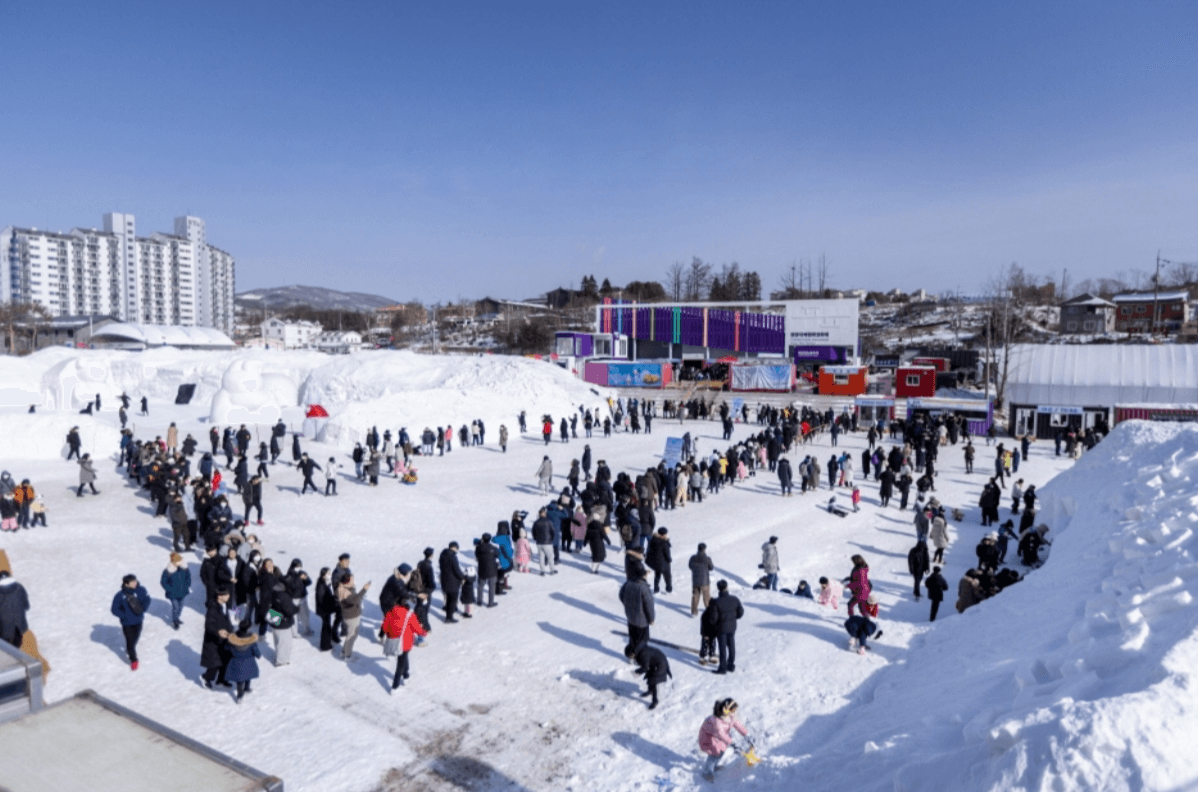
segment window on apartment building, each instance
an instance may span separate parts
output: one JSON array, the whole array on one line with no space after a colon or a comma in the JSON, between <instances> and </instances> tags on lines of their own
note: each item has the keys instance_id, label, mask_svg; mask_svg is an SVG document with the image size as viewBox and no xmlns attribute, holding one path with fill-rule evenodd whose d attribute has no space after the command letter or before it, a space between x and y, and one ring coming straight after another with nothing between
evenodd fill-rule
<instances>
[{"instance_id":1,"label":"window on apartment building","mask_svg":"<svg viewBox=\"0 0 1198 792\"><path fill-rule=\"evenodd\" d=\"M1078 323L1075 321L1067 322L1066 327L1068 331L1076 331L1078 327Z\"/></svg>"}]
</instances>

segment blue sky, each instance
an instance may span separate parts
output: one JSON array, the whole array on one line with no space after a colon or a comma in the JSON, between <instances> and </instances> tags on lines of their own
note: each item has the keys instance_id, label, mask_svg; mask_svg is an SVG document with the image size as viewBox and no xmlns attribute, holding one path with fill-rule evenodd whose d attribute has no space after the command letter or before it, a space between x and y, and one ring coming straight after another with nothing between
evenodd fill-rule
<instances>
[{"instance_id":1,"label":"blue sky","mask_svg":"<svg viewBox=\"0 0 1198 792\"><path fill-rule=\"evenodd\" d=\"M768 290L794 260L827 255L832 287L978 290L995 269L1012 261L1037 274L1081 278L1152 269L1157 251L1174 260L1198 261L1198 47L1198 3L1122 3L480 2L29 3L0 0L3 23L0 223L56 229L98 226L105 211L134 212L141 232L170 229L173 216L189 212L207 220L209 241L238 257L238 289L300 283L432 302L484 296L526 297L592 274L617 282L662 279L669 264L697 257L759 271Z\"/></svg>"}]
</instances>

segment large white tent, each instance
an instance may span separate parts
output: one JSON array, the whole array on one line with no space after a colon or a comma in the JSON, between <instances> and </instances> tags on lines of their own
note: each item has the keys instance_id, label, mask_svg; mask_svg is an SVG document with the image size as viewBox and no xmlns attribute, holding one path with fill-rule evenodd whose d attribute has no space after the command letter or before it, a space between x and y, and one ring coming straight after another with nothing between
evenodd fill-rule
<instances>
[{"instance_id":1,"label":"large white tent","mask_svg":"<svg viewBox=\"0 0 1198 792\"><path fill-rule=\"evenodd\" d=\"M233 349L237 345L222 332L213 328L122 323L111 323L90 337L95 346L125 349L143 349L167 346L183 349L212 350Z\"/></svg>"},{"instance_id":2,"label":"large white tent","mask_svg":"<svg viewBox=\"0 0 1198 792\"><path fill-rule=\"evenodd\" d=\"M1006 390L1007 400L1013 404L1088 406L1112 406L1125 403L1147 403L1172 404L1198 402L1198 345L1163 344L1159 345L1018 345L1012 348Z\"/></svg>"}]
</instances>

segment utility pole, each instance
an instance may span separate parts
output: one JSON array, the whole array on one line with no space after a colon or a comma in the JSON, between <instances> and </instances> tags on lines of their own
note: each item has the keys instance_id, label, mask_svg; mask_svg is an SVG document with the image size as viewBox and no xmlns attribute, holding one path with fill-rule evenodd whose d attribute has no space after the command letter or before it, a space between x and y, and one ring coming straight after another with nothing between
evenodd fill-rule
<instances>
[{"instance_id":1,"label":"utility pole","mask_svg":"<svg viewBox=\"0 0 1198 792\"><path fill-rule=\"evenodd\" d=\"M1159 301L1160 267L1161 261L1159 248L1156 259L1156 270L1153 277L1154 287L1154 297L1151 333L1154 337L1157 332L1158 319L1159 313Z\"/></svg>"}]
</instances>

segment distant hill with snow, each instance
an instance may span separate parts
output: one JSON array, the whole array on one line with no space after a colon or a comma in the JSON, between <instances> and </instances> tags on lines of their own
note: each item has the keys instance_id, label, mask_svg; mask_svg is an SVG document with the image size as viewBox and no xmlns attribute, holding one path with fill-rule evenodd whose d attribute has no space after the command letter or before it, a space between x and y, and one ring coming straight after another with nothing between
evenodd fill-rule
<instances>
[{"instance_id":1,"label":"distant hill with snow","mask_svg":"<svg viewBox=\"0 0 1198 792\"><path fill-rule=\"evenodd\" d=\"M369 311L396 304L397 300L379 295L354 292L343 292L327 288L297 285L250 290L237 294L234 300L239 308L251 310L258 309L278 310L300 305L306 305L319 310Z\"/></svg>"}]
</instances>

